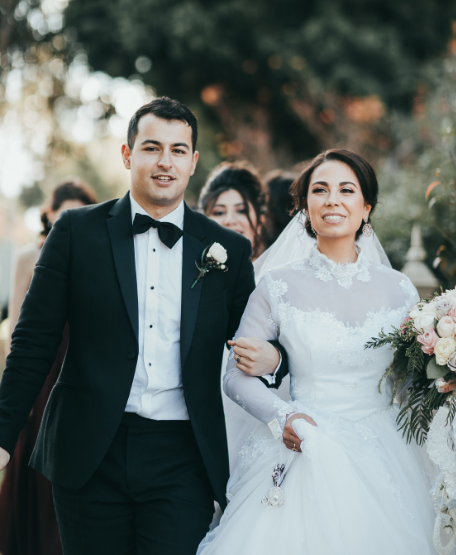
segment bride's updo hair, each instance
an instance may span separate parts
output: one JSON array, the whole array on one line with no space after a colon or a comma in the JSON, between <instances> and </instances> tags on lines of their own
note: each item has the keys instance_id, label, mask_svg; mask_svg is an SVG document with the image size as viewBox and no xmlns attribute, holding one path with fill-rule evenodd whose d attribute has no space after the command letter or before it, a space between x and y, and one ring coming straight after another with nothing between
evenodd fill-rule
<instances>
[{"instance_id":1,"label":"bride's updo hair","mask_svg":"<svg viewBox=\"0 0 456 555\"><path fill-rule=\"evenodd\" d=\"M327 161L337 161L346 164L354 173L358 179L365 202L372 207L369 216L369 221L373 211L378 201L378 182L374 171L370 164L361 156L353 152L342 149L331 149L322 152L314 158L310 165L305 168L291 186L290 191L294 202L293 215L308 209L307 202L308 192L312 175L315 169ZM309 235L314 238L316 237L311 227L309 219L307 217L305 225L306 230ZM356 234L356 240L361 235L364 222L363 220Z\"/></svg>"}]
</instances>

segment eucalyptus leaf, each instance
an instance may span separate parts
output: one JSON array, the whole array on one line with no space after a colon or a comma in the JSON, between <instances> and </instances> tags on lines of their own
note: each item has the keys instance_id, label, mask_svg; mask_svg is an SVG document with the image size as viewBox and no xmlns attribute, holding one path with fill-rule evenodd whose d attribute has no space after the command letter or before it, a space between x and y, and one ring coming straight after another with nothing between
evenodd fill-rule
<instances>
[{"instance_id":1,"label":"eucalyptus leaf","mask_svg":"<svg viewBox=\"0 0 456 555\"><path fill-rule=\"evenodd\" d=\"M428 379L436 379L441 378L448 373L448 367L445 365L441 366L436 364L435 356L429 360L426 370L426 374Z\"/></svg>"}]
</instances>

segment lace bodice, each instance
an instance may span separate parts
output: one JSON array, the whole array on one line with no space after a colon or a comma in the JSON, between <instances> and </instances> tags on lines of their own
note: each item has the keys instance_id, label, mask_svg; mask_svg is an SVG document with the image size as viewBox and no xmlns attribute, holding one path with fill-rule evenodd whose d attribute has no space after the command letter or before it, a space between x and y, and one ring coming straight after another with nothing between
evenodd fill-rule
<instances>
[{"instance_id":1,"label":"lace bodice","mask_svg":"<svg viewBox=\"0 0 456 555\"><path fill-rule=\"evenodd\" d=\"M378 392L378 380L392 361L393 354L387 347L375 350L364 349L366 342L383 330L388 333L394 326L399 326L406 313L418 299L417 291L406 276L383 265L370 262L360 251L357 262L349 264L336 264L318 251L316 245L307 258L276 268L264 276L251 296L236 336L256 336L267 340L278 339L285 348L289 357L290 381L290 392L293 400L299 401L311 409L333 413L348 419L356 420L388 406L390 399L390 391ZM283 427L285 414L290 413L290 406L280 399L259 380L246 375L236 368L236 363L231 355L224 381L224 389L227 395L258 419L269 424L276 419Z\"/></svg>"}]
</instances>

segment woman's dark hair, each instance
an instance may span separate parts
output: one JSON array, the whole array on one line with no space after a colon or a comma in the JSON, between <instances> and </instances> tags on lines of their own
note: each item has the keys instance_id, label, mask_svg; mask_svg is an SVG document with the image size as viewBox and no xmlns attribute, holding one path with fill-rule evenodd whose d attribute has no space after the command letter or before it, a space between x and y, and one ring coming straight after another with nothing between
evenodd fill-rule
<instances>
[{"instance_id":1,"label":"woman's dark hair","mask_svg":"<svg viewBox=\"0 0 456 555\"><path fill-rule=\"evenodd\" d=\"M293 199L290 192L290 187L298 175L280 170L274 170L264 177L267 198L266 202L265 221L261 233L262 242L266 248L272 245L292 218L291 213L293 206Z\"/></svg>"},{"instance_id":2,"label":"woman's dark hair","mask_svg":"<svg viewBox=\"0 0 456 555\"><path fill-rule=\"evenodd\" d=\"M375 172L369 163L361 156L350 151L342 149L330 149L322 152L312 160L309 166L304 169L292 185L290 191L294 201L294 206L292 214L307 210L307 197L311 178L314 170L325 162L330 161L337 161L345 164L350 167L358 179L365 202L372 207L368 221L378 201L378 184ZM311 223L307 217L305 226L307 233L312 237L316 237L311 227ZM361 235L364 222L362 222L356 234L356 240Z\"/></svg>"},{"instance_id":3,"label":"woman's dark hair","mask_svg":"<svg viewBox=\"0 0 456 555\"><path fill-rule=\"evenodd\" d=\"M47 210L58 211L64 202L71 200L77 200L86 205L96 204L98 201L97 197L93 189L85 182L78 178L69 178L54 188L49 200L41 212L41 221L43 225L42 236L46 236L50 233L51 225L47 216Z\"/></svg>"},{"instance_id":4,"label":"woman's dark hair","mask_svg":"<svg viewBox=\"0 0 456 555\"><path fill-rule=\"evenodd\" d=\"M186 123L191 127L192 133L192 145L193 153L196 149L198 133L198 127L196 118L186 105L176 100L171 99L167 97L159 97L139 108L132 117L129 123L128 130L127 140L129 148L133 149L136 137L138 133L138 124L140 119L147 114L152 114L161 119L172 121L181 121Z\"/></svg>"},{"instance_id":5,"label":"woman's dark hair","mask_svg":"<svg viewBox=\"0 0 456 555\"><path fill-rule=\"evenodd\" d=\"M255 212L258 226L254 227L250 217L249 210L245 211L254 235L253 253L256 257L259 247L259 240L258 227L263 209L265 197L263 184L259 175L255 168L247 162L223 162L212 171L200 193L199 202L200 209L207 215L209 214L220 195L224 192L230 190L236 190L241 196L247 208L250 204L253 208Z\"/></svg>"}]
</instances>

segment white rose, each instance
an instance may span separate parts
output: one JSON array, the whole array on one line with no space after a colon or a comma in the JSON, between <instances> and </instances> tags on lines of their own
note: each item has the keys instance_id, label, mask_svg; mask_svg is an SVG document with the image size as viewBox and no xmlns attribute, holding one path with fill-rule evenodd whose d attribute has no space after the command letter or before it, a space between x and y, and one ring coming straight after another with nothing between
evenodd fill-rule
<instances>
[{"instance_id":1,"label":"white rose","mask_svg":"<svg viewBox=\"0 0 456 555\"><path fill-rule=\"evenodd\" d=\"M435 317L437 310L436 312L436 307L434 302L433 301L428 303L423 304L422 311L422 312L427 313L433 314Z\"/></svg>"},{"instance_id":2,"label":"white rose","mask_svg":"<svg viewBox=\"0 0 456 555\"><path fill-rule=\"evenodd\" d=\"M456 351L456 343L454 339L448 338L442 338L437 341L434 349L434 353L436 357L436 363L439 365L446 365L448 360L452 354Z\"/></svg>"},{"instance_id":3,"label":"white rose","mask_svg":"<svg viewBox=\"0 0 456 555\"><path fill-rule=\"evenodd\" d=\"M223 264L225 263L228 257L226 249L221 245L220 244L215 242L210 248L208 252L208 256L210 256L215 259L218 263Z\"/></svg>"},{"instance_id":4,"label":"white rose","mask_svg":"<svg viewBox=\"0 0 456 555\"><path fill-rule=\"evenodd\" d=\"M426 303L419 301L419 302L415 304L409 312L409 316L413 319L417 318L418 315L420 315L422 310Z\"/></svg>"},{"instance_id":5,"label":"white rose","mask_svg":"<svg viewBox=\"0 0 456 555\"><path fill-rule=\"evenodd\" d=\"M419 309L415 307L409 311L409 316L413 319L417 318L417 317L420 313Z\"/></svg>"},{"instance_id":6,"label":"white rose","mask_svg":"<svg viewBox=\"0 0 456 555\"><path fill-rule=\"evenodd\" d=\"M449 338L447 337L453 338L455 333L455 323L450 316L445 316L441 318L436 327L438 335L442 338Z\"/></svg>"},{"instance_id":7,"label":"white rose","mask_svg":"<svg viewBox=\"0 0 456 555\"><path fill-rule=\"evenodd\" d=\"M414 319L414 326L419 332L424 333L429 330L434 329L434 322L435 318L434 314L427 312L421 311L419 315Z\"/></svg>"}]
</instances>

